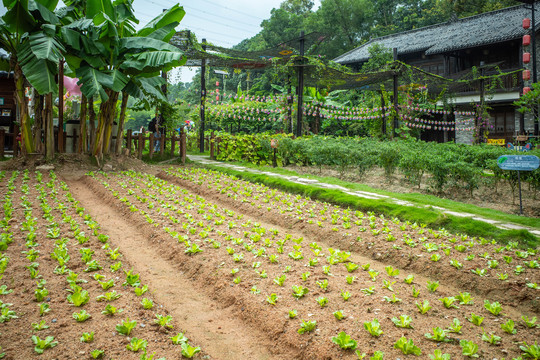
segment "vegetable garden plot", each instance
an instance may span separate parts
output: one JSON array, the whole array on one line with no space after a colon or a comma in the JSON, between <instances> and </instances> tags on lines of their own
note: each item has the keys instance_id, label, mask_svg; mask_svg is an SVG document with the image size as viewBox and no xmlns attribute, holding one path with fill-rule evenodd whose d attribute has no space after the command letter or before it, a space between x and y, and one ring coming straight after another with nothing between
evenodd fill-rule
<instances>
[{"instance_id":1,"label":"vegetable garden plot","mask_svg":"<svg viewBox=\"0 0 540 360\"><path fill-rule=\"evenodd\" d=\"M1 173L3 217L0 221L1 230L0 249L0 333L1 359L32 359L43 353L46 359L149 359L160 356L179 358L184 354L190 357L201 349L191 345L183 334L178 335L178 325L167 313L166 308L156 302L142 279L133 271L121 252L100 229L99 224L91 218L73 197L65 183L58 180L54 172L44 175L39 172L25 172Z\"/></svg>"},{"instance_id":2,"label":"vegetable garden plot","mask_svg":"<svg viewBox=\"0 0 540 360\"><path fill-rule=\"evenodd\" d=\"M305 234L323 237L328 245L361 253L374 259L384 261L394 266L416 272L492 299L505 302L526 312L540 315L539 290L540 274L538 253L536 249L520 250L516 242L504 246L482 238L472 238L465 235L453 235L442 229L435 231L422 225L401 222L395 218L389 219L373 214L350 210L289 194L257 184L242 181L222 173L203 169L187 169L171 169L160 176L236 209L246 214L256 214L272 224L286 223Z\"/></svg>"},{"instance_id":3,"label":"vegetable garden plot","mask_svg":"<svg viewBox=\"0 0 540 360\"><path fill-rule=\"evenodd\" d=\"M146 174L128 172L120 174L91 174L95 180L86 180L92 189L103 195L108 191L133 219L143 219L157 234L166 235L157 244L197 280L201 281L228 304L237 307L238 313L246 321L265 329L278 345L299 349L298 358L355 358L354 349L373 358L380 358L377 351L383 352L386 358L396 358L408 354L431 354L437 358L446 353L455 358L477 355L487 358L517 358L520 354L533 353L538 350L534 342L540 334L531 313L522 314L509 304L467 292L408 270L401 270L387 263L364 257L357 251L350 252L328 247L327 239L311 235L303 237L300 231L288 232L282 226L266 224L255 210L252 216L242 214L208 200L212 196L200 196L178 186ZM444 234L424 230L424 234L439 240L452 238ZM410 241L427 245L409 231ZM527 276L538 276L537 269L527 269ZM492 247L473 242L471 246L477 246L486 251ZM528 261L536 261L536 254L527 253ZM292 220L284 215L282 225ZM386 219L370 219L376 224ZM348 244L357 240L346 237ZM482 281L484 277L472 274ZM456 239L459 246L463 241ZM360 214L355 214L360 222Z\"/></svg>"}]
</instances>

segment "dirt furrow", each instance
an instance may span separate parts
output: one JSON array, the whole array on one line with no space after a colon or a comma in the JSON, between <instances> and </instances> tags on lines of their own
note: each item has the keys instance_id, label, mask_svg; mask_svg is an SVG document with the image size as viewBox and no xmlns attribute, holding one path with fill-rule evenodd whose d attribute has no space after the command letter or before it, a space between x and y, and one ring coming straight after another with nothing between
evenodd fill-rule
<instances>
[{"instance_id":1,"label":"dirt furrow","mask_svg":"<svg viewBox=\"0 0 540 360\"><path fill-rule=\"evenodd\" d=\"M270 348L272 344L260 330L248 327L235 315L230 307L226 307L210 298L190 280L188 275L178 270L176 265L161 255L152 244L152 235L138 229L125 218L119 215L119 211L109 204L104 203L102 198L79 181L68 181L69 186L85 208L101 225L102 231L109 234L111 243L121 248L123 253L134 266L135 272L140 273L151 289L155 290L154 296L161 302L166 304L170 313L180 324L182 331L186 331L189 338L215 359L229 360L246 359L280 359L279 355L271 353Z\"/></svg>"}]
</instances>

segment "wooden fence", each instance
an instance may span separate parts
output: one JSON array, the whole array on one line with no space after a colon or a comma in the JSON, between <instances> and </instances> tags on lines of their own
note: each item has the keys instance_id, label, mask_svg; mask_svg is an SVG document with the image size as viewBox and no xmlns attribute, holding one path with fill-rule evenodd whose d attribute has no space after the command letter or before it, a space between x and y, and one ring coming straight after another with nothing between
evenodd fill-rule
<instances>
[{"instance_id":1,"label":"wooden fence","mask_svg":"<svg viewBox=\"0 0 540 360\"><path fill-rule=\"evenodd\" d=\"M152 133L148 133L143 132L133 136L132 130L128 130L126 135L123 138L123 153L126 155L136 154L137 158L142 159L142 155L148 141L150 159L152 159L155 153L154 148L157 140ZM182 163L185 163L187 145L186 134L183 130L179 136L161 137L160 147L158 153L163 156L168 143L170 143L170 151L171 157L175 157L175 151L178 151L178 156L180 156ZM7 139L11 139L12 148L7 151L17 156L21 153L17 136L19 132L16 126L13 133L7 133L4 129L0 129L0 157L4 157L6 154L5 144ZM79 136L74 128L72 135L63 131L62 146L58 147L59 143L58 132L55 130L55 146L57 153L59 148L66 149L67 138L71 139L71 153L77 153L79 145ZM116 139L113 135L113 144ZM111 151L114 151L112 144Z\"/></svg>"}]
</instances>

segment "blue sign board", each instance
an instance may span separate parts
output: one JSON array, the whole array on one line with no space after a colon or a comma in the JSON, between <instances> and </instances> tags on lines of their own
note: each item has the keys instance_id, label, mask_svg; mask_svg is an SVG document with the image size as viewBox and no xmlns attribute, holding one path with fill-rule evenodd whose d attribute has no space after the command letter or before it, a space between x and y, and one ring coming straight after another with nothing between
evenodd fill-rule
<instances>
[{"instance_id":1,"label":"blue sign board","mask_svg":"<svg viewBox=\"0 0 540 360\"><path fill-rule=\"evenodd\" d=\"M530 171L537 169L540 165L540 160L537 156L531 155L502 155L497 159L497 163L500 168L504 170Z\"/></svg>"}]
</instances>

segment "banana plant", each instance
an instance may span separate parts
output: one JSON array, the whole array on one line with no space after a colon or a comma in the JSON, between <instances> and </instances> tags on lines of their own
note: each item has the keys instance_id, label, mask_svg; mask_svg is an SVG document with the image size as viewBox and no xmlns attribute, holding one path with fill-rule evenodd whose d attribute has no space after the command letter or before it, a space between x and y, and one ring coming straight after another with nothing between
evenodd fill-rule
<instances>
[{"instance_id":1,"label":"banana plant","mask_svg":"<svg viewBox=\"0 0 540 360\"><path fill-rule=\"evenodd\" d=\"M109 148L115 111L120 92L124 92L124 100L122 106L127 106L127 95L147 101L166 100L160 89L164 80L159 77L160 71L166 71L187 61L181 50L168 43L185 13L182 7L176 5L160 14L137 32L134 26L138 21L133 13L132 0L123 0L112 2L108 0L87 0L84 10L84 16L70 24L63 33L69 52L66 59L70 69L77 69L73 72L80 80L82 93L88 98L99 96L101 100L99 117L92 154L99 157L109 152Z\"/></svg>"},{"instance_id":2,"label":"banana plant","mask_svg":"<svg viewBox=\"0 0 540 360\"><path fill-rule=\"evenodd\" d=\"M42 95L48 94L49 99L52 99L52 94L58 91L55 79L59 62L65 49L57 33L57 29L61 24L59 19L54 12L59 0L7 0L3 2L7 11L0 19L0 47L8 53L10 57L9 67L13 72L16 89L15 96L16 100L19 105L20 123L23 146L23 151L30 154L35 150L31 129L31 122L28 112L27 100L25 94L25 80ZM52 107L48 108L52 112Z\"/></svg>"}]
</instances>

